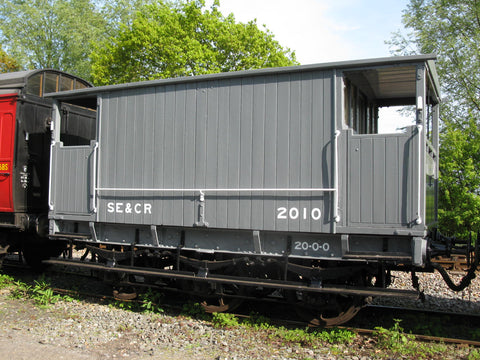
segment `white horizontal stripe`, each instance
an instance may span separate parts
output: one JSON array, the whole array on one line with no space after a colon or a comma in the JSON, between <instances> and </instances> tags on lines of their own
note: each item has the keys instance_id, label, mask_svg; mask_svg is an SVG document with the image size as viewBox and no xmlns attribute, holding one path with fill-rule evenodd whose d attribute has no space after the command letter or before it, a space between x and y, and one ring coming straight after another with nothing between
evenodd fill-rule
<instances>
[{"instance_id":1,"label":"white horizontal stripe","mask_svg":"<svg viewBox=\"0 0 480 360\"><path fill-rule=\"evenodd\" d=\"M171 189L147 188L97 188L94 190L101 191L137 191L160 192L226 192L332 192L337 191L337 189L331 188L236 188L215 188L207 189L203 188L193 189L189 188L185 189L179 189L175 188Z\"/></svg>"}]
</instances>

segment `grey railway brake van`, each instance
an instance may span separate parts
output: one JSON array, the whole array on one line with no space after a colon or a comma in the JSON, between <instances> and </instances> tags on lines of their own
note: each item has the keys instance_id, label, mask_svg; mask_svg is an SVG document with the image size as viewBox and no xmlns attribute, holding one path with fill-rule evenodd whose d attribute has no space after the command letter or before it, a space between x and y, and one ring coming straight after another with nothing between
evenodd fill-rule
<instances>
[{"instance_id":1,"label":"grey railway brake van","mask_svg":"<svg viewBox=\"0 0 480 360\"><path fill-rule=\"evenodd\" d=\"M438 158L438 117L439 89L433 55L419 55L268 69L150 81L69 91L46 95L54 100L49 193L50 238L81 240L88 243L134 246L138 248L191 250L203 253L246 254L351 261L384 261L422 266L425 260L427 227L436 221ZM89 139L69 140L63 123L75 120L81 127L82 116L68 117L75 108L96 110L96 133ZM414 115L413 123L393 133L378 133L383 121L382 110L393 106L408 106Z\"/></svg>"}]
</instances>

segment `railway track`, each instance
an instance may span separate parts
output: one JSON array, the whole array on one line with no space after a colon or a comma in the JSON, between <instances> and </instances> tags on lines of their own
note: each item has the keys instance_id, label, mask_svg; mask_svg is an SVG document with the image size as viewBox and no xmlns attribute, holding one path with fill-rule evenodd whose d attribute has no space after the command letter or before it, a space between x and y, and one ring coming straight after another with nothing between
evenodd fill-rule
<instances>
[{"instance_id":1,"label":"railway track","mask_svg":"<svg viewBox=\"0 0 480 360\"><path fill-rule=\"evenodd\" d=\"M447 270L457 271L462 273L468 270L470 266L465 255L452 255L449 257L438 257L431 260L432 263L436 263L442 266ZM480 266L477 269L478 272L480 270Z\"/></svg>"},{"instance_id":2,"label":"railway track","mask_svg":"<svg viewBox=\"0 0 480 360\"><path fill-rule=\"evenodd\" d=\"M356 317L343 326L337 328L350 330L364 336L373 336L377 326L389 330L398 320L406 333L413 334L418 341L439 342L480 347L480 315L433 311L425 309L417 309L369 305L360 311ZM93 277L89 271L69 271L57 266L53 266L48 269L46 274L51 282L52 290L59 294L80 298L94 299L99 302L111 303L120 300L113 296L112 287L104 282ZM237 309L234 315L243 319L248 319L252 313L259 314L269 319L270 323L279 326L290 328L305 328L309 326L307 322L299 321L291 306L279 303L272 307L272 302L254 301L250 299ZM175 316L182 313L182 306L185 302L185 295L180 293L166 289L169 295L162 298L161 307ZM30 271L17 261L6 261L4 264L5 272L19 279L27 279L32 278ZM133 302L138 300L123 300Z\"/></svg>"}]
</instances>

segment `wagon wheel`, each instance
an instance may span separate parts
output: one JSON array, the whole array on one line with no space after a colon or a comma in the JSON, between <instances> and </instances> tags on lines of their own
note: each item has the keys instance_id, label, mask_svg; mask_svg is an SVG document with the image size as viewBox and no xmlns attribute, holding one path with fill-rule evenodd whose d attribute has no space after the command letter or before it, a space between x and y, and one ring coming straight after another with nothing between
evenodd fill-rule
<instances>
[{"instance_id":1,"label":"wagon wheel","mask_svg":"<svg viewBox=\"0 0 480 360\"><path fill-rule=\"evenodd\" d=\"M331 294L318 294L311 293L307 294L303 294L303 300L295 304L295 309L299 317L308 322L310 326L334 326L346 323L350 320L368 303L368 299L360 296L347 296Z\"/></svg>"}]
</instances>

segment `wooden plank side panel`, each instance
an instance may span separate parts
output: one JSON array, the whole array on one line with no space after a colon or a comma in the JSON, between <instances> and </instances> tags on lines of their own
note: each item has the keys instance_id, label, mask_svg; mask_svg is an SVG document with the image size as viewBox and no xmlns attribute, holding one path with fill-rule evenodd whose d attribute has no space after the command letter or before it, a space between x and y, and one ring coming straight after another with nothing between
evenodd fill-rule
<instances>
[{"instance_id":1,"label":"wooden plank side panel","mask_svg":"<svg viewBox=\"0 0 480 360\"><path fill-rule=\"evenodd\" d=\"M101 165L100 187L138 188L138 191L105 192L102 196L101 221L168 225L173 226L194 226L200 220L199 211L201 204L198 190L221 188L237 189L254 188L332 188L332 139L333 135L332 74L325 72L312 73L272 75L166 85L150 89L134 89L104 96L102 110ZM205 220L210 227L295 231L322 231L331 219L331 205L323 205L324 198L331 202L331 195L284 192L220 192L210 191L205 194ZM106 201L140 203L143 208L151 203L153 211L131 214L105 211ZM157 189L199 189L190 192L141 191L142 188ZM318 208L323 216L312 221L311 214L313 208ZM278 208L287 209L288 218L278 218Z\"/></svg>"},{"instance_id":2,"label":"wooden plank side panel","mask_svg":"<svg viewBox=\"0 0 480 360\"><path fill-rule=\"evenodd\" d=\"M313 142L316 140L312 131L313 115L313 77L311 73L302 74L301 82L300 105L300 120L299 133L300 139L299 150L300 154L299 169L299 183L301 188L310 188L312 185L312 152ZM304 193L301 198L300 207L302 214L304 209L311 214L312 209L317 206L316 201L310 199L315 193ZM301 221L299 231L306 232L312 231L314 227L310 221Z\"/></svg>"},{"instance_id":3,"label":"wooden plank side panel","mask_svg":"<svg viewBox=\"0 0 480 360\"><path fill-rule=\"evenodd\" d=\"M278 124L277 120L278 112L277 102L278 94L278 84L274 76L266 76L265 113L265 123L264 168L264 188L277 188L277 173L276 169L277 159L277 146L281 146L277 141L277 130ZM276 199L270 194L266 194L263 200L264 209L263 222L263 228L268 229L276 229L276 213L277 215Z\"/></svg>"},{"instance_id":4,"label":"wooden plank side panel","mask_svg":"<svg viewBox=\"0 0 480 360\"><path fill-rule=\"evenodd\" d=\"M380 138L378 139L373 139L373 165L372 194L373 211L372 216L372 223L379 224L386 224L386 210L387 206L386 197L386 193L387 171L390 175L393 169L386 161L386 138Z\"/></svg>"},{"instance_id":5,"label":"wooden plank side panel","mask_svg":"<svg viewBox=\"0 0 480 360\"><path fill-rule=\"evenodd\" d=\"M239 187L243 189L248 188L252 188L252 172L253 136L253 130L254 84L252 78L246 78L242 80L241 91L240 130L239 136L240 146L239 181ZM240 200L239 205L239 219L238 224L239 228L249 229L252 225L252 216L251 212L252 192L240 193L239 196Z\"/></svg>"},{"instance_id":6,"label":"wooden plank side panel","mask_svg":"<svg viewBox=\"0 0 480 360\"><path fill-rule=\"evenodd\" d=\"M241 115L242 87L241 80L233 79L229 83L230 88L229 107L230 105L229 120L229 129L228 136L229 142L228 147L229 151L228 156L229 160L228 169L228 179L227 183L229 188L235 189L240 187L240 153L241 149L240 138L241 125L240 124ZM228 197L227 208L227 222L226 227L231 228L238 228L239 224L240 210L240 203L238 193L233 193Z\"/></svg>"},{"instance_id":7,"label":"wooden plank side panel","mask_svg":"<svg viewBox=\"0 0 480 360\"><path fill-rule=\"evenodd\" d=\"M252 142L252 164L251 185L255 188L264 188L265 180L265 143L266 131L265 127L266 105L266 84L264 78L259 78L254 81L253 105ZM263 228L264 212L264 197L269 194L263 193L254 193L250 208L251 216L251 228L255 229L259 229Z\"/></svg>"},{"instance_id":8,"label":"wooden plank side panel","mask_svg":"<svg viewBox=\"0 0 480 360\"><path fill-rule=\"evenodd\" d=\"M275 168L276 188L290 188L289 177L290 160L289 156L290 152L289 134L290 128L290 98L291 94L290 83L290 75L283 75L277 79L278 85L278 95L276 100L277 110L276 149L276 164ZM285 197L286 194L280 193L276 198L276 208L283 207L289 209L291 208L291 196ZM277 215L275 227L275 230L286 231L289 227L289 219L279 219Z\"/></svg>"},{"instance_id":9,"label":"wooden plank side panel","mask_svg":"<svg viewBox=\"0 0 480 360\"><path fill-rule=\"evenodd\" d=\"M184 150L183 171L184 175L183 182L180 182L177 186L179 187L183 185L186 188L195 188L195 167L192 161L188 160L194 157L196 145L196 134L195 119L197 115L197 109L196 105L197 101L197 86L196 82L191 84L187 84L185 90L186 94L185 103L185 107ZM193 225L198 220L198 216L196 215L195 196L193 193L184 193L183 207L183 217L185 224Z\"/></svg>"},{"instance_id":10,"label":"wooden plank side panel","mask_svg":"<svg viewBox=\"0 0 480 360\"><path fill-rule=\"evenodd\" d=\"M54 157L53 172L55 181L52 188L54 192L53 196L54 204L54 214L59 214L82 215L87 216L91 214L91 177L92 157L93 149L90 147L61 147L58 143L54 149Z\"/></svg>"},{"instance_id":11,"label":"wooden plank side panel","mask_svg":"<svg viewBox=\"0 0 480 360\"><path fill-rule=\"evenodd\" d=\"M357 226L370 226L381 228L403 227L414 220L415 216L414 209L418 184L416 180L416 166L418 159L414 146L415 142L411 132L400 135L389 136L385 135L348 135L348 141L348 207L348 225L353 229Z\"/></svg>"}]
</instances>

